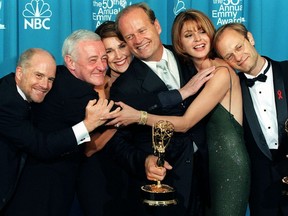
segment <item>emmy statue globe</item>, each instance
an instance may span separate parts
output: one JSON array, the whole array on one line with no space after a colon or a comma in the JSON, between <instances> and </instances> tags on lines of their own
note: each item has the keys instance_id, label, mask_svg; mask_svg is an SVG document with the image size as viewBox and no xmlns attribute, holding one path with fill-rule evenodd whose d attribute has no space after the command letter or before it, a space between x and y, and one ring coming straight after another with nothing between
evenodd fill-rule
<instances>
[{"instance_id":1,"label":"emmy statue globe","mask_svg":"<svg viewBox=\"0 0 288 216\"><path fill-rule=\"evenodd\" d=\"M146 185L141 187L143 198L143 203L152 206L161 206L176 205L177 201L175 197L175 190L170 186L165 184L161 184L158 180L156 184ZM174 125L168 121L161 120L153 125L152 130L152 142L154 151L154 155L158 156L157 162L157 166L163 167L164 163L165 150L170 142L170 140L174 132Z\"/></svg>"},{"instance_id":2,"label":"emmy statue globe","mask_svg":"<svg viewBox=\"0 0 288 216\"><path fill-rule=\"evenodd\" d=\"M288 176L286 176L282 178L282 182L284 185L284 190L282 190L282 194L284 195L288 195ZM285 122L285 130L288 135L288 118ZM286 156L287 158L287 155Z\"/></svg>"}]
</instances>

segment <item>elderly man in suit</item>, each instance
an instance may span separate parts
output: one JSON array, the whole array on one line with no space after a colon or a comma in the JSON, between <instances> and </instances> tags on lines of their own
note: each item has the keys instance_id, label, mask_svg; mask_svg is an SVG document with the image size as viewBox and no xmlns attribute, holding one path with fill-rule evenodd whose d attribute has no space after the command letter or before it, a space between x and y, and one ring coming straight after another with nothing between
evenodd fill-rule
<instances>
[{"instance_id":1,"label":"elderly man in suit","mask_svg":"<svg viewBox=\"0 0 288 216\"><path fill-rule=\"evenodd\" d=\"M106 108L105 103L95 105L95 100L90 102L86 108L86 116L84 120L77 124L66 127L55 133L47 134L43 134L32 125L32 120L31 105L34 103L41 103L50 90L55 79L56 65L54 58L50 53L42 49L36 48L31 48L22 53L18 62L15 73L11 73L0 79L0 162L0 215L6 215L8 209L10 204L9 202L14 193L26 160L28 154L39 158L46 159L52 158L73 151L86 140L90 140L89 133L104 122L99 120L99 117L109 111L111 106Z\"/></svg>"},{"instance_id":2,"label":"elderly man in suit","mask_svg":"<svg viewBox=\"0 0 288 216\"><path fill-rule=\"evenodd\" d=\"M215 35L214 46L221 57L240 73L244 108L244 127L246 144L251 160L251 183L250 210L252 216L269 216L288 215L288 198L284 190L286 185L282 181L288 174L288 141L287 132L285 132L285 123L288 117L287 100L288 102L288 61L278 62L266 57L260 56L254 47L255 43L253 36L242 23L232 23L220 27Z\"/></svg>"},{"instance_id":3,"label":"elderly man in suit","mask_svg":"<svg viewBox=\"0 0 288 216\"><path fill-rule=\"evenodd\" d=\"M85 107L88 101L92 99L98 99L98 94L94 89L94 85L103 85L107 67L107 57L105 48L100 36L91 31L81 29L74 32L65 39L62 49L62 54L65 64L57 66L56 76L53 87L42 103L33 106L33 119L38 128L46 132L54 132L73 125L85 117ZM58 157L49 160L45 160L31 156L27 158L27 162L25 166L17 188L16 194L10 204L8 215L51 216L64 216L69 214L76 190L76 180L84 149L82 145L77 148ZM108 100L103 100L104 105Z\"/></svg>"}]
</instances>

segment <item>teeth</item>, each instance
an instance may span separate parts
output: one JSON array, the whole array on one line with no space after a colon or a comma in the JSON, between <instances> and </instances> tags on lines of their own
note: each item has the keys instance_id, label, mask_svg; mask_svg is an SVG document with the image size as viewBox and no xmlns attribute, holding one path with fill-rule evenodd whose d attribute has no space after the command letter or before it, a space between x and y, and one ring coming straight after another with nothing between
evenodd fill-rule
<instances>
[{"instance_id":1,"label":"teeth","mask_svg":"<svg viewBox=\"0 0 288 216\"><path fill-rule=\"evenodd\" d=\"M46 91L39 90L35 90L39 93L42 94L46 94Z\"/></svg>"},{"instance_id":2,"label":"teeth","mask_svg":"<svg viewBox=\"0 0 288 216\"><path fill-rule=\"evenodd\" d=\"M204 47L204 44L200 44L200 45L195 46L195 48L199 48Z\"/></svg>"},{"instance_id":3,"label":"teeth","mask_svg":"<svg viewBox=\"0 0 288 216\"><path fill-rule=\"evenodd\" d=\"M147 47L149 43L146 43L142 45L137 47L138 50L142 50L142 49L146 48L146 45Z\"/></svg>"},{"instance_id":4,"label":"teeth","mask_svg":"<svg viewBox=\"0 0 288 216\"><path fill-rule=\"evenodd\" d=\"M140 50L144 48L144 46L140 46L142 47L139 47L136 49Z\"/></svg>"}]
</instances>

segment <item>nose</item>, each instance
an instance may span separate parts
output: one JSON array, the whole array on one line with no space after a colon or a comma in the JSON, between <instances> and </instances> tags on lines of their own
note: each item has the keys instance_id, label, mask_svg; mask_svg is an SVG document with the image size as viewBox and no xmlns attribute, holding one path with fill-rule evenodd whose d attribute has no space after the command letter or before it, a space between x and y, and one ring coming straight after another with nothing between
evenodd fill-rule
<instances>
[{"instance_id":1,"label":"nose","mask_svg":"<svg viewBox=\"0 0 288 216\"><path fill-rule=\"evenodd\" d=\"M237 62L241 61L243 53L241 52L236 52L232 55L234 55L235 59Z\"/></svg>"},{"instance_id":2,"label":"nose","mask_svg":"<svg viewBox=\"0 0 288 216\"><path fill-rule=\"evenodd\" d=\"M194 39L197 43L197 41L201 41L201 37L199 33L195 33L194 35Z\"/></svg>"},{"instance_id":3,"label":"nose","mask_svg":"<svg viewBox=\"0 0 288 216\"><path fill-rule=\"evenodd\" d=\"M141 35L142 34L135 34L134 39L134 43L139 44L142 42L143 38Z\"/></svg>"},{"instance_id":4,"label":"nose","mask_svg":"<svg viewBox=\"0 0 288 216\"><path fill-rule=\"evenodd\" d=\"M117 59L121 57L122 55L122 51L121 53L120 49L116 49L115 52L115 56Z\"/></svg>"},{"instance_id":5,"label":"nose","mask_svg":"<svg viewBox=\"0 0 288 216\"><path fill-rule=\"evenodd\" d=\"M100 71L105 71L107 67L107 61L105 60L100 60L97 66L97 69Z\"/></svg>"},{"instance_id":6,"label":"nose","mask_svg":"<svg viewBox=\"0 0 288 216\"><path fill-rule=\"evenodd\" d=\"M51 88L52 84L53 83L49 81L48 78L44 78L40 81L40 85L42 89L47 89Z\"/></svg>"}]
</instances>

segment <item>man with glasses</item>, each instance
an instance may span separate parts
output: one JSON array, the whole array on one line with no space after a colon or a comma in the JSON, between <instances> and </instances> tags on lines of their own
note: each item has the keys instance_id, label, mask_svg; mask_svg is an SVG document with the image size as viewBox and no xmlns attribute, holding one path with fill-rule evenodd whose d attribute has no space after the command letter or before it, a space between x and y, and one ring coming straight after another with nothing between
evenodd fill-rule
<instances>
[{"instance_id":1,"label":"man with glasses","mask_svg":"<svg viewBox=\"0 0 288 216\"><path fill-rule=\"evenodd\" d=\"M242 92L244 109L244 121L243 123L246 143L251 161L251 192L249 204L251 215L256 216L269 216L288 215L288 198L285 191L286 184L285 183L285 178L288 174L288 138L285 129L285 123L288 117L287 101L288 89L288 61L277 62L267 57L260 56L254 46L255 42L251 33L241 23L230 23L219 28L214 39L214 46L218 54L238 72L241 79Z\"/></svg>"}]
</instances>

